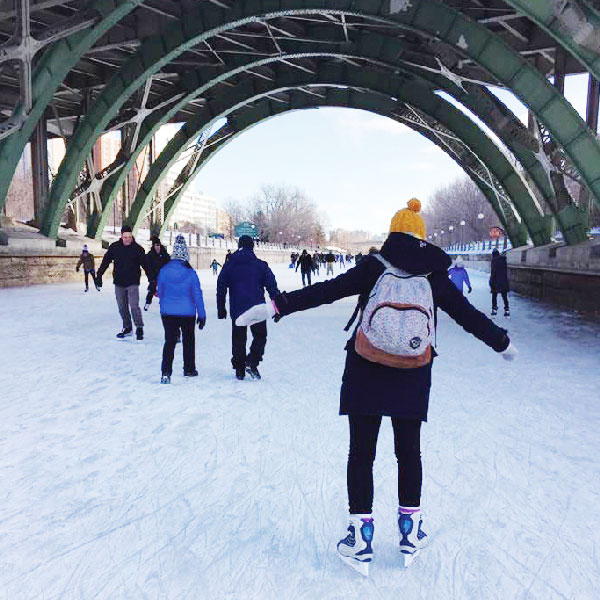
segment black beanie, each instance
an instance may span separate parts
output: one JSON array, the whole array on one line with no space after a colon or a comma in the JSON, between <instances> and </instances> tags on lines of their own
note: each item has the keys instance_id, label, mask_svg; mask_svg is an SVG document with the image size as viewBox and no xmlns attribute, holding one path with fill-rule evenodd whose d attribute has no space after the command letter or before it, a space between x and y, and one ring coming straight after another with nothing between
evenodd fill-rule
<instances>
[{"instance_id":1,"label":"black beanie","mask_svg":"<svg viewBox=\"0 0 600 600\"><path fill-rule=\"evenodd\" d=\"M243 235L239 238L238 243L238 247L240 248L253 249L254 245L254 241L250 236L246 235Z\"/></svg>"},{"instance_id":2,"label":"black beanie","mask_svg":"<svg viewBox=\"0 0 600 600\"><path fill-rule=\"evenodd\" d=\"M121 233L132 232L132 227L129 225L123 225L121 229Z\"/></svg>"}]
</instances>

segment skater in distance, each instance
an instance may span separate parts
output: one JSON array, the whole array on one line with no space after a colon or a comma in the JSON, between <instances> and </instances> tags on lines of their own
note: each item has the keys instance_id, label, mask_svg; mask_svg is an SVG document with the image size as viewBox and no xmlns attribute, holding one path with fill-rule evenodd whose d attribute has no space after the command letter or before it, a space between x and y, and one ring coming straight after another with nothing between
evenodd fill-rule
<instances>
[{"instance_id":1,"label":"skater in distance","mask_svg":"<svg viewBox=\"0 0 600 600\"><path fill-rule=\"evenodd\" d=\"M492 317L497 314L498 307L497 298L499 293L502 297L504 306L504 317L510 317L508 296L509 288L507 262L506 256L500 254L498 250L494 249L492 253L491 268L489 283L490 289L492 296Z\"/></svg>"},{"instance_id":2,"label":"skater in distance","mask_svg":"<svg viewBox=\"0 0 600 600\"><path fill-rule=\"evenodd\" d=\"M83 266L84 274L85 292L88 292L89 288L89 277L91 276L93 282L97 290L100 291L100 287L98 286L96 276L94 254L89 253L87 245L83 245L82 251L76 266L76 271L79 272L80 267Z\"/></svg>"},{"instance_id":3,"label":"skater in distance","mask_svg":"<svg viewBox=\"0 0 600 600\"><path fill-rule=\"evenodd\" d=\"M390 232L379 253L369 254L345 273L332 280L273 297L273 302L252 307L236 319L239 326L253 325L273 316L277 320L296 312L331 303L345 297L359 295L360 319L345 347L347 353L340 397L340 414L348 417L350 442L347 469L347 485L349 505L348 534L338 544L338 554L343 560L362 574L367 575L373 552L374 521L372 516L373 494L373 465L382 417L391 417L398 465L398 508L397 517L401 566L408 566L426 541L421 508L422 468L420 444L421 425L427 418L433 361L438 354L434 347L437 308L443 310L462 327L508 360L513 360L517 353L506 332L468 302L447 276L451 261L443 250L426 242L426 227L420 215L420 201L411 199L407 208L398 211L391 220Z\"/></svg>"}]
</instances>

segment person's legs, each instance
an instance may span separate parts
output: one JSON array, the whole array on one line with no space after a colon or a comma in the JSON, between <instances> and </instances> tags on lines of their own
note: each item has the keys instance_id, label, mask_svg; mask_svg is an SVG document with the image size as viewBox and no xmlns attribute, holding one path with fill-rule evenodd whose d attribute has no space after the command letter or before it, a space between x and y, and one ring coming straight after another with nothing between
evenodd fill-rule
<instances>
[{"instance_id":1,"label":"person's legs","mask_svg":"<svg viewBox=\"0 0 600 600\"><path fill-rule=\"evenodd\" d=\"M373 464L375 459L377 439L382 418L381 416L362 415L349 415L350 443L347 467L347 485L350 514L371 514L373 501Z\"/></svg>"},{"instance_id":2,"label":"person's legs","mask_svg":"<svg viewBox=\"0 0 600 600\"><path fill-rule=\"evenodd\" d=\"M89 288L89 272L85 270L84 271L84 278L86 292Z\"/></svg>"},{"instance_id":3,"label":"person's legs","mask_svg":"<svg viewBox=\"0 0 600 600\"><path fill-rule=\"evenodd\" d=\"M184 373L190 373L196 370L195 357L195 317L179 317L179 324L181 328L182 334Z\"/></svg>"},{"instance_id":4,"label":"person's legs","mask_svg":"<svg viewBox=\"0 0 600 600\"><path fill-rule=\"evenodd\" d=\"M301 275L303 288L306 285L305 280L306 275L305 271L301 270Z\"/></svg>"},{"instance_id":5,"label":"person's legs","mask_svg":"<svg viewBox=\"0 0 600 600\"><path fill-rule=\"evenodd\" d=\"M150 282L148 287L147 296L146 294L145 305L149 307L152 303L156 289L156 283L154 282Z\"/></svg>"},{"instance_id":6,"label":"person's legs","mask_svg":"<svg viewBox=\"0 0 600 600\"><path fill-rule=\"evenodd\" d=\"M497 300L498 292L492 291L492 309L493 311L497 311Z\"/></svg>"},{"instance_id":7,"label":"person's legs","mask_svg":"<svg viewBox=\"0 0 600 600\"><path fill-rule=\"evenodd\" d=\"M127 288L115 285L114 287L116 299L120 315L122 319L123 324L123 328L130 330L132 329L132 323L131 314L129 309L129 305L127 297Z\"/></svg>"},{"instance_id":8,"label":"person's legs","mask_svg":"<svg viewBox=\"0 0 600 600\"><path fill-rule=\"evenodd\" d=\"M509 303L508 296L508 292L503 292L501 293L504 305L504 310L507 311L509 310Z\"/></svg>"},{"instance_id":9,"label":"person's legs","mask_svg":"<svg viewBox=\"0 0 600 600\"><path fill-rule=\"evenodd\" d=\"M306 274L307 276L308 285L311 286L311 272L309 271L308 270Z\"/></svg>"},{"instance_id":10,"label":"person's legs","mask_svg":"<svg viewBox=\"0 0 600 600\"><path fill-rule=\"evenodd\" d=\"M247 331L247 327L243 326L235 326L235 320L232 319L232 365L234 369L245 369L246 363L246 351Z\"/></svg>"},{"instance_id":11,"label":"person's legs","mask_svg":"<svg viewBox=\"0 0 600 600\"><path fill-rule=\"evenodd\" d=\"M126 288L127 292L127 296L132 315L133 315L133 320L137 328L138 327L143 327L144 325L143 321L142 314L139 304L139 285L133 285Z\"/></svg>"},{"instance_id":12,"label":"person's legs","mask_svg":"<svg viewBox=\"0 0 600 600\"><path fill-rule=\"evenodd\" d=\"M398 498L400 507L416 508L420 506L422 481L422 466L420 448L420 438L421 422L392 418L394 434L395 451L398 463Z\"/></svg>"},{"instance_id":13,"label":"person's legs","mask_svg":"<svg viewBox=\"0 0 600 600\"><path fill-rule=\"evenodd\" d=\"M172 376L172 367L174 356L174 351L176 343L176 333L179 327L178 318L172 316L162 315L162 321L165 333L165 340L163 348L163 355L161 369L163 375Z\"/></svg>"},{"instance_id":14,"label":"person's legs","mask_svg":"<svg viewBox=\"0 0 600 600\"><path fill-rule=\"evenodd\" d=\"M247 361L248 365L256 368L263 358L267 340L267 325L265 320L251 326L252 340Z\"/></svg>"}]
</instances>

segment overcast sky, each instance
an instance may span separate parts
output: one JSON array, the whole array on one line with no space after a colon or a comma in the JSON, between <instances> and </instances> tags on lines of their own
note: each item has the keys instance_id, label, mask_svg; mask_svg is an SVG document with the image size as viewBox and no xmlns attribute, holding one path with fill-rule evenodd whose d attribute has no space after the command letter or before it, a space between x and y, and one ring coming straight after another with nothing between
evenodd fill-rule
<instances>
[{"instance_id":1,"label":"overcast sky","mask_svg":"<svg viewBox=\"0 0 600 600\"><path fill-rule=\"evenodd\" d=\"M217 199L222 203L230 198L245 201L266 184L280 184L301 188L328 218L328 228L363 229L377 234L388 230L390 220L396 210L405 206L408 199L418 196L426 206L428 197L437 189L462 176L463 172L448 156L427 139L390 119L359 110L336 108L323 108L284 114L254 127L231 142L212 159L200 173L195 182L196 189ZM584 116L588 76L571 76L567 78L565 94L577 110ZM509 92L493 90L525 123L528 111Z\"/></svg>"}]
</instances>

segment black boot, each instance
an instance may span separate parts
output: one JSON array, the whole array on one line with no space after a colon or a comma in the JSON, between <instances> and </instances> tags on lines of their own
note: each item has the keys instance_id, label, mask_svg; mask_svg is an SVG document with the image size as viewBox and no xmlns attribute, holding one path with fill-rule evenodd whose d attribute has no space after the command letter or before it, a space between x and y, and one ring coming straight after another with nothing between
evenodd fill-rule
<instances>
[{"instance_id":1,"label":"black boot","mask_svg":"<svg viewBox=\"0 0 600 600\"><path fill-rule=\"evenodd\" d=\"M198 372L196 369L192 369L194 370L184 371L184 377L194 377L198 376Z\"/></svg>"},{"instance_id":2,"label":"black boot","mask_svg":"<svg viewBox=\"0 0 600 600\"><path fill-rule=\"evenodd\" d=\"M124 338L132 335L132 328L130 327L126 327L128 328L123 328L123 330L115 336L119 339L124 339Z\"/></svg>"},{"instance_id":3,"label":"black boot","mask_svg":"<svg viewBox=\"0 0 600 600\"><path fill-rule=\"evenodd\" d=\"M261 376L256 366L254 366L249 365L246 367L246 371L253 379L260 380Z\"/></svg>"},{"instance_id":4,"label":"black boot","mask_svg":"<svg viewBox=\"0 0 600 600\"><path fill-rule=\"evenodd\" d=\"M144 338L143 331L143 327L136 327L136 339L139 340L143 340Z\"/></svg>"},{"instance_id":5,"label":"black boot","mask_svg":"<svg viewBox=\"0 0 600 600\"><path fill-rule=\"evenodd\" d=\"M236 367L235 370L236 374L236 378L239 380L243 380L245 377L245 371L244 367Z\"/></svg>"}]
</instances>

